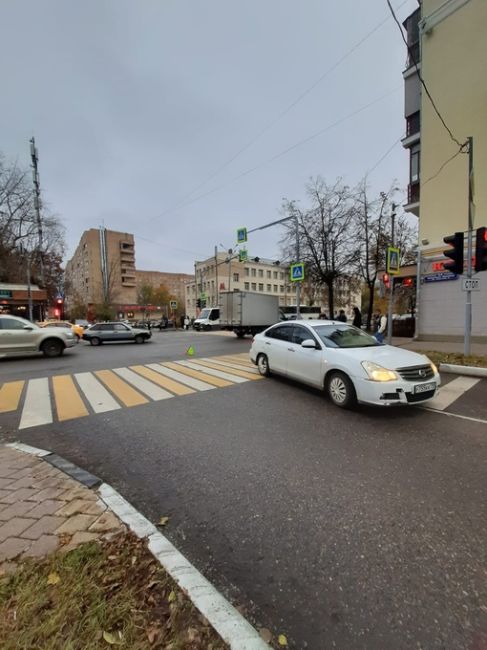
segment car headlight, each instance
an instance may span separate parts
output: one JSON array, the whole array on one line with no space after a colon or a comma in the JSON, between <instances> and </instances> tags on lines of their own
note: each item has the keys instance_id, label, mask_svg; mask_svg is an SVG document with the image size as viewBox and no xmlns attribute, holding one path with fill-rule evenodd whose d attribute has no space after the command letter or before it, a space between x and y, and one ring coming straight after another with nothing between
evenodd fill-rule
<instances>
[{"instance_id":1,"label":"car headlight","mask_svg":"<svg viewBox=\"0 0 487 650\"><path fill-rule=\"evenodd\" d=\"M379 382L383 382L394 381L399 379L399 377L395 371L387 369L373 362L369 361L363 361L361 365L364 369L371 380Z\"/></svg>"},{"instance_id":2,"label":"car headlight","mask_svg":"<svg viewBox=\"0 0 487 650\"><path fill-rule=\"evenodd\" d=\"M434 373L437 374L439 373L438 368L429 358L428 360Z\"/></svg>"},{"instance_id":3,"label":"car headlight","mask_svg":"<svg viewBox=\"0 0 487 650\"><path fill-rule=\"evenodd\" d=\"M75 335L71 332L66 332L66 336L69 338L73 338L74 336Z\"/></svg>"}]
</instances>

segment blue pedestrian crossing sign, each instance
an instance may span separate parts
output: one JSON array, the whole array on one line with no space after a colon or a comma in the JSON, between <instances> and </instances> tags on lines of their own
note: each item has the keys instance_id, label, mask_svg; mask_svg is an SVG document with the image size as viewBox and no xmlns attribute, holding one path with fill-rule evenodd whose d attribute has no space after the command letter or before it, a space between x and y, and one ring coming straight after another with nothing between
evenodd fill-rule
<instances>
[{"instance_id":1,"label":"blue pedestrian crossing sign","mask_svg":"<svg viewBox=\"0 0 487 650\"><path fill-rule=\"evenodd\" d=\"M237 243L239 244L247 242L247 228L243 227L238 229L237 230Z\"/></svg>"},{"instance_id":2,"label":"blue pedestrian crossing sign","mask_svg":"<svg viewBox=\"0 0 487 650\"><path fill-rule=\"evenodd\" d=\"M303 281L305 276L304 269L304 262L301 262L290 265L290 281L294 282L299 281Z\"/></svg>"}]
</instances>

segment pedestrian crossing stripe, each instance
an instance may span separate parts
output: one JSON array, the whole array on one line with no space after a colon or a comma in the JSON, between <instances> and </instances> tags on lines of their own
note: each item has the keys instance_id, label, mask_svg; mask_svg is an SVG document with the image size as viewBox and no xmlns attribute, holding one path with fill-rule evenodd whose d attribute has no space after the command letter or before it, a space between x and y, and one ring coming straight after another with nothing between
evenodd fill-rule
<instances>
[{"instance_id":1,"label":"pedestrian crossing stripe","mask_svg":"<svg viewBox=\"0 0 487 650\"><path fill-rule=\"evenodd\" d=\"M155 401L163 401L173 398L262 379L246 354L234 354L215 357L195 358L102 370L90 371L17 381L7 382L0 386L0 414L17 413L19 417L18 429L24 429L59 422L63 422L112 411L127 407L140 406Z\"/></svg>"}]
</instances>

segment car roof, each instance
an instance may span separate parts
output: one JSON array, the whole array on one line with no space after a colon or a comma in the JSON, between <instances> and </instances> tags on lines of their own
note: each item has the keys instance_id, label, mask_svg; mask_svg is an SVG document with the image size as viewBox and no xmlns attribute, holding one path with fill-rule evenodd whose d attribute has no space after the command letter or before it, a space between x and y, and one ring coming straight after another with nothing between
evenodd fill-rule
<instances>
[{"instance_id":1,"label":"car roof","mask_svg":"<svg viewBox=\"0 0 487 650\"><path fill-rule=\"evenodd\" d=\"M281 324L292 326L290 325L302 324L307 325L312 327L316 327L323 324L331 324L346 325L348 324L341 321L332 320L316 319L294 319L287 321L283 321L277 324Z\"/></svg>"}]
</instances>

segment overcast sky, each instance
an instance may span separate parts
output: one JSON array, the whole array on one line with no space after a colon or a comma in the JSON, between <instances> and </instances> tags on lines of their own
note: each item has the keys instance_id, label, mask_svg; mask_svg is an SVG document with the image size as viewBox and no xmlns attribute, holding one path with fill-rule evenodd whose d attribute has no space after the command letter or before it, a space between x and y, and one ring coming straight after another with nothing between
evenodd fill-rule
<instances>
[{"instance_id":1,"label":"overcast sky","mask_svg":"<svg viewBox=\"0 0 487 650\"><path fill-rule=\"evenodd\" d=\"M191 273L194 259L212 255L215 244L234 245L236 227L250 228L275 220L283 197L302 199L307 178L319 174L330 180L342 175L352 185L370 170L404 132L402 76L406 55L397 27L390 18L335 69L325 74L367 34L389 16L385 0L82 0L1 0L0 5L0 66L2 79L0 109L0 150L21 165L29 165L28 139L34 134L38 146L43 197L66 224L69 258L84 230L102 224L111 229L135 233L137 268ZM404 188L408 177L407 155L399 143L369 176L374 191L388 188L395 177ZM283 231L278 227L253 235L247 246L251 255L279 258L277 242ZM416 0L393 1L401 21L417 6ZM324 132L277 158L278 154L320 131ZM278 117L324 75L323 79L282 117Z\"/></svg>"}]
</instances>

